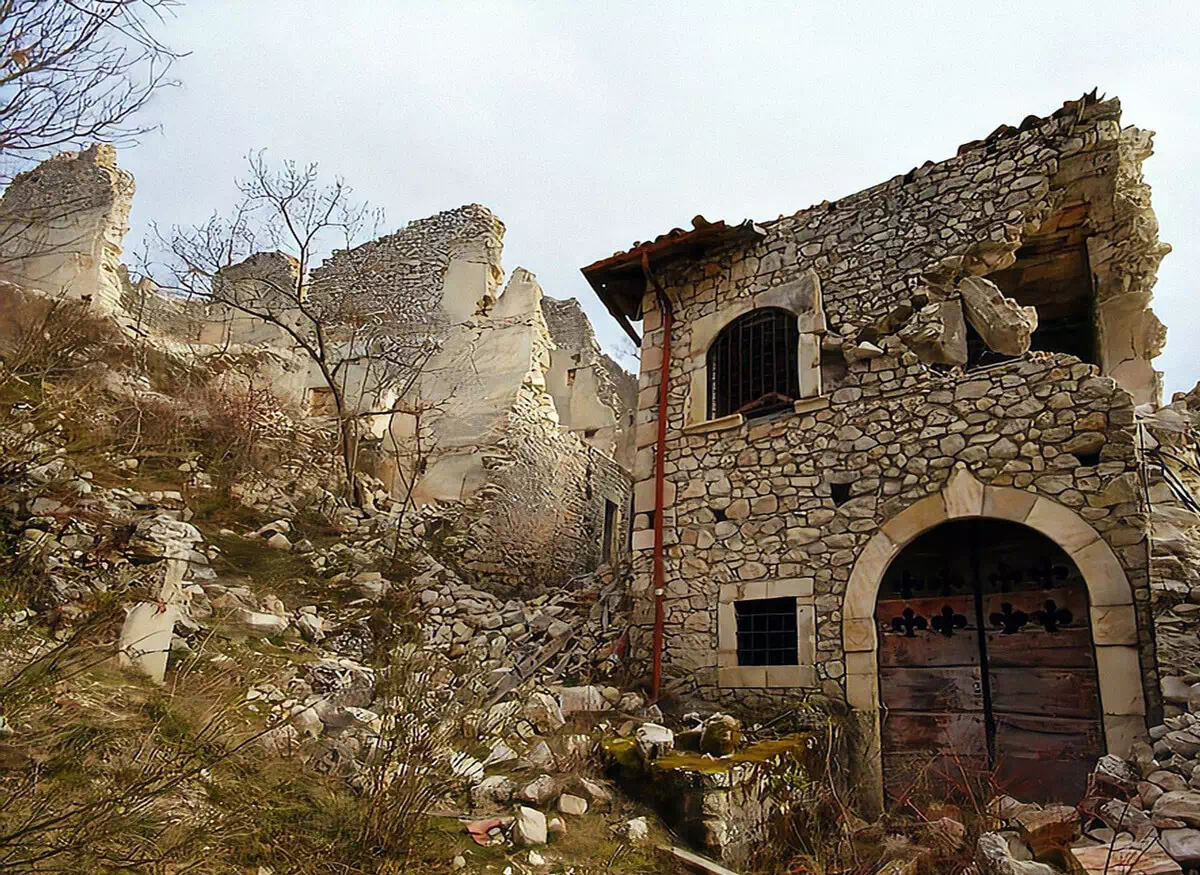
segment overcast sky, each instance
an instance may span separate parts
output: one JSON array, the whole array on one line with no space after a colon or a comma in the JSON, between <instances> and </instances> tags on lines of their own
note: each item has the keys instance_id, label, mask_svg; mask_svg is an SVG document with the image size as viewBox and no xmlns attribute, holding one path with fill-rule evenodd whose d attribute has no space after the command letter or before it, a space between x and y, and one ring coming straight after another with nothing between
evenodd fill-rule
<instances>
[{"instance_id":1,"label":"overcast sky","mask_svg":"<svg viewBox=\"0 0 1200 875\"><path fill-rule=\"evenodd\" d=\"M1094 87L1122 99L1125 123L1156 130L1156 154L1144 164L1164 239L1175 247L1160 269L1154 308L1169 329L1168 347L1157 361L1169 392L1191 388L1200 378L1200 307L1193 296L1200 265L1200 2L897 2L640 2L412 3L365 0L190 0L163 32L174 47L192 52L177 68L181 86L157 97L149 118L162 126L121 158L138 180L129 251L150 222L194 222L233 203L235 179L249 150L266 147L270 156L320 162L323 171L344 176L359 195L386 210L388 228L471 201L485 204L507 224L504 268L528 267L551 296L580 298L609 349L621 336L578 272L578 267L703 215L712 220L769 219L878 183L924 162L952 157L958 145L1032 114L1044 115Z\"/></svg>"}]
</instances>

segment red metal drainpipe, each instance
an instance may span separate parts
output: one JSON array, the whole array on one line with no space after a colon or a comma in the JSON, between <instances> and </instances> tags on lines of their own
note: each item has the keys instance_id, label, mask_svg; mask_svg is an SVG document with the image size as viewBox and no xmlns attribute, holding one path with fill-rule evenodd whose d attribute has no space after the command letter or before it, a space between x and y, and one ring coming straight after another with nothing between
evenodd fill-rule
<instances>
[{"instance_id":1,"label":"red metal drainpipe","mask_svg":"<svg viewBox=\"0 0 1200 875\"><path fill-rule=\"evenodd\" d=\"M642 254L642 269L648 282L653 286L662 318L663 341L660 368L660 380L658 404L654 494L655 502L653 570L653 582L655 601L655 621L653 635L653 653L651 691L651 701L657 701L660 693L664 639L665 606L664 541L663 527L664 509L665 451L673 311L664 290L651 273L647 253Z\"/></svg>"}]
</instances>

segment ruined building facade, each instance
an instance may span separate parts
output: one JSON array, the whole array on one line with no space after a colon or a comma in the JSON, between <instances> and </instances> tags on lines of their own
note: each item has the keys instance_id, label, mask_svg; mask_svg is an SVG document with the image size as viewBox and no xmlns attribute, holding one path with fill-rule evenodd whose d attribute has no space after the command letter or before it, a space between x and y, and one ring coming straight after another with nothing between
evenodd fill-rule
<instances>
[{"instance_id":1,"label":"ruined building facade","mask_svg":"<svg viewBox=\"0 0 1200 875\"><path fill-rule=\"evenodd\" d=\"M127 329L193 358L249 352L260 365L254 379L314 418L335 414L327 381L286 329L245 312L268 312L303 336L306 316L296 309L294 289L301 288L307 312L321 314L329 337L347 364L338 375L352 414L361 414L369 436L359 457L360 466L383 479L399 498L409 495L465 575L506 590L559 582L617 558L628 542L635 380L602 354L577 303L546 298L533 273L518 267L504 285L501 261L504 224L484 206L469 205L412 222L398 232L333 255L304 279L294 258L282 252L258 252L215 273L212 300L185 300L159 295L147 280L133 287L119 257L134 185L109 146L97 146L81 153L64 153L15 178L0 202L0 280L53 296L85 299ZM387 369L357 355L364 338L342 330L352 319L384 338L394 353Z\"/></svg>"},{"instance_id":2,"label":"ruined building facade","mask_svg":"<svg viewBox=\"0 0 1200 875\"><path fill-rule=\"evenodd\" d=\"M1099 752L1123 753L1161 707L1150 607L1152 576L1145 517L1152 502L1166 500L1165 487L1142 463L1134 407L1158 400L1160 381L1152 365L1166 334L1148 307L1156 266L1169 248L1160 242L1140 164L1151 153L1151 133L1121 125L1119 102L1089 95L1046 118L1033 117L872 188L762 224L696 223L583 268L586 277L620 323L642 320L635 473L633 648L673 694L768 711L810 691L843 700L867 718L875 787L903 783L915 757L932 753L1028 776L1050 769L1063 783L1079 784Z\"/></svg>"}]
</instances>

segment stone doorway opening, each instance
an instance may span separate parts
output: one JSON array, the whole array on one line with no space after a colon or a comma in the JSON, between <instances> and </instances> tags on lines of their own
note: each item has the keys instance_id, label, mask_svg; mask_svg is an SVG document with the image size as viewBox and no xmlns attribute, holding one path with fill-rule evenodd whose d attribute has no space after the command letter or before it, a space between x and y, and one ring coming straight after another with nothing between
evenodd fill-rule
<instances>
[{"instance_id":1,"label":"stone doorway opening","mask_svg":"<svg viewBox=\"0 0 1200 875\"><path fill-rule=\"evenodd\" d=\"M1076 564L1062 548L1032 528L1006 520L975 518L944 522L916 538L895 557L885 572L876 602L881 754L885 794L898 799L914 791L946 796L993 779L1002 790L1023 799L1074 800L1082 797L1090 767L1105 750L1102 713L1086 583Z\"/></svg>"}]
</instances>

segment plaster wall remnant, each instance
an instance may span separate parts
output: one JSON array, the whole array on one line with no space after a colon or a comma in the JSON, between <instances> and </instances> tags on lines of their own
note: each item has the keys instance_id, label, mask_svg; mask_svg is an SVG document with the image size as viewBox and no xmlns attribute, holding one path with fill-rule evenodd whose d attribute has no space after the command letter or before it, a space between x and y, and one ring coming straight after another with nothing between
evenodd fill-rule
<instances>
[{"instance_id":1,"label":"plaster wall remnant","mask_svg":"<svg viewBox=\"0 0 1200 875\"><path fill-rule=\"evenodd\" d=\"M589 321L576 299L558 300L543 296L542 312L554 344L551 354L551 366L546 376L547 388L553 398L562 424L585 439L588 443L614 455L623 465L632 466L632 416L637 404L637 380L610 357L602 352ZM618 415L627 413L628 421L618 421Z\"/></svg>"},{"instance_id":2,"label":"plaster wall remnant","mask_svg":"<svg viewBox=\"0 0 1200 875\"><path fill-rule=\"evenodd\" d=\"M134 189L133 176L117 167L114 147L98 143L81 152L64 152L13 178L0 201L0 280L54 296L65 294L74 299L90 300L100 313L111 314L119 310L124 276L120 260Z\"/></svg>"},{"instance_id":3,"label":"plaster wall remnant","mask_svg":"<svg viewBox=\"0 0 1200 875\"><path fill-rule=\"evenodd\" d=\"M1134 405L1157 402L1160 380L1151 363L1164 341L1161 326L1147 308L1157 263L1170 248L1159 242L1140 163L1150 152L1150 134L1120 125L1120 103L1091 95L962 147L954 158L927 164L864 191L769 222L697 226L696 232L675 231L583 269L610 310L643 322L635 469L634 572L634 652L649 660L656 607L653 582L655 515L662 513L665 577L664 684L673 695L772 711L801 689L818 689L872 715L877 711L875 588L897 547L943 520L972 516L1021 520L1063 547L1107 605L1122 606L1121 620L1093 616L1099 673L1109 751L1121 751L1161 708L1150 607L1151 579L1143 482L1154 492L1162 478L1144 470L1134 419ZM696 393L710 380L702 350L734 319L810 273L818 279L822 309L821 394L771 416L697 419ZM788 665L744 663L738 649L737 602L776 598L795 601L797 641ZM656 295L627 281L644 254L674 309L667 408L658 410L664 336ZM653 499L658 418L666 418L664 507L656 512ZM865 574L873 583L861 591L850 584Z\"/></svg>"}]
</instances>

